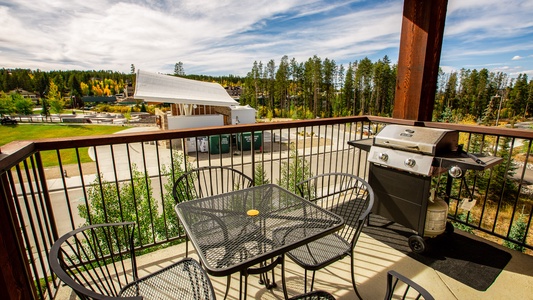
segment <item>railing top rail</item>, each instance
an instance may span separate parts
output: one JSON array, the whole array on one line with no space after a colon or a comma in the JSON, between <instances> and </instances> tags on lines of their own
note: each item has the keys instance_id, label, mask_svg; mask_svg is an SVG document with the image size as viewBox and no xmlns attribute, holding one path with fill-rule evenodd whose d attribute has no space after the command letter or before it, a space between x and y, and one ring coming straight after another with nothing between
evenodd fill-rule
<instances>
[{"instance_id":1,"label":"railing top rail","mask_svg":"<svg viewBox=\"0 0 533 300\"><path fill-rule=\"evenodd\" d=\"M480 134L503 136L517 138L533 139L533 131L520 129L513 129L497 127L478 126L433 122L424 122L373 116L352 116L347 117L289 121L221 126L186 129L144 132L140 133L115 134L96 136L88 136L37 140L33 141L18 141L7 144L0 148L0 171L7 170L26 157L38 151L64 149L75 147L86 147L151 141L158 140L188 138L192 137L244 132L274 130L287 128L328 125L356 122L367 122L421 126L448 129Z\"/></svg>"},{"instance_id":2,"label":"railing top rail","mask_svg":"<svg viewBox=\"0 0 533 300\"><path fill-rule=\"evenodd\" d=\"M495 127L482 126L476 125L478 126L456 124L450 123L428 122L423 122L426 127L440 128L445 129L450 129L472 133L489 135L502 136L516 138L533 139L533 131L524 129Z\"/></svg>"},{"instance_id":3,"label":"railing top rail","mask_svg":"<svg viewBox=\"0 0 533 300\"><path fill-rule=\"evenodd\" d=\"M15 141L0 147L0 174L1 174L13 167L29 156L38 151L34 142L30 141Z\"/></svg>"},{"instance_id":4,"label":"railing top rail","mask_svg":"<svg viewBox=\"0 0 533 300\"><path fill-rule=\"evenodd\" d=\"M112 134L97 136L89 136L62 138L45 139L33 141L37 150L41 151L72 148L74 144L77 147L85 147L117 144L139 142L144 142L158 140L186 138L192 137L245 132L271 130L295 127L329 125L343 123L368 121L367 116L356 116L354 117L330 118L306 120L301 120L277 122L246 124L206 127L190 129L180 129L119 134Z\"/></svg>"},{"instance_id":5,"label":"railing top rail","mask_svg":"<svg viewBox=\"0 0 533 300\"><path fill-rule=\"evenodd\" d=\"M447 129L479 134L502 136L516 138L533 139L533 130L520 129L512 128L492 127L476 125L470 125L450 123L434 122L423 122L419 121L398 119L374 116L367 116L367 119L372 122L416 126L421 126L435 128Z\"/></svg>"}]
</instances>

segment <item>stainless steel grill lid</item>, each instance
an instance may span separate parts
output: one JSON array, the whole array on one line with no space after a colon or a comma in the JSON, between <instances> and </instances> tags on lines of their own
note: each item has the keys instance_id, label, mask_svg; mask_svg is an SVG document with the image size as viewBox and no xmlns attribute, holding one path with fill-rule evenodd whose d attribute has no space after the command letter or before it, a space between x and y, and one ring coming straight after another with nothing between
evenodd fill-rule
<instances>
[{"instance_id":1,"label":"stainless steel grill lid","mask_svg":"<svg viewBox=\"0 0 533 300\"><path fill-rule=\"evenodd\" d=\"M435 156L447 154L458 150L458 132L453 130L440 129L421 127L398 125L387 125L374 137L373 144L369 152L369 161L380 165L390 167L409 172L428 176L432 176L435 170L433 164Z\"/></svg>"},{"instance_id":2,"label":"stainless steel grill lid","mask_svg":"<svg viewBox=\"0 0 533 300\"><path fill-rule=\"evenodd\" d=\"M375 136L373 144L377 146L425 154L433 156L442 153L449 153L457 150L458 142L458 132L453 130L440 129L421 127L398 125L387 125Z\"/></svg>"}]
</instances>

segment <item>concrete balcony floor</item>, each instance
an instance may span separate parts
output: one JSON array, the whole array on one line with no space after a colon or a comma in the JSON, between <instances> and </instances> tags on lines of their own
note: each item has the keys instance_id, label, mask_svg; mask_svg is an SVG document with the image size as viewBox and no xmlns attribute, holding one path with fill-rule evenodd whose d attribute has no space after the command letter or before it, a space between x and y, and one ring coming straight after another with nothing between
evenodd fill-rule
<instances>
[{"instance_id":1,"label":"concrete balcony floor","mask_svg":"<svg viewBox=\"0 0 533 300\"><path fill-rule=\"evenodd\" d=\"M485 291L479 291L425 265L363 233L358 241L356 253L356 278L358 285L358 289L363 298L371 300L384 298L386 286L386 277L387 271L393 269L412 279L424 287L437 299L531 299L533 292L533 257L511 250L512 258L491 286ZM325 269L318 271L314 289L320 289L330 292L338 299L356 299L351 283L349 258L345 257L342 261L337 262ZM185 245L181 244L138 257L138 261L141 277L147 272L152 272L184 257ZM281 288L281 279L280 268L276 267L276 274L277 288L269 290L258 283L258 277L254 275L249 276L247 293L248 299L283 299L283 292ZM303 292L303 270L287 259L286 267L287 285L289 296L294 296ZM211 277L218 299L223 299L226 286L226 277ZM233 274L228 299L239 299L239 274ZM63 287L55 299L72 299L72 291L67 287ZM190 256L199 259L190 245ZM490 243L477 237L466 234L471 238ZM507 249L495 244L499 249Z\"/></svg>"}]
</instances>

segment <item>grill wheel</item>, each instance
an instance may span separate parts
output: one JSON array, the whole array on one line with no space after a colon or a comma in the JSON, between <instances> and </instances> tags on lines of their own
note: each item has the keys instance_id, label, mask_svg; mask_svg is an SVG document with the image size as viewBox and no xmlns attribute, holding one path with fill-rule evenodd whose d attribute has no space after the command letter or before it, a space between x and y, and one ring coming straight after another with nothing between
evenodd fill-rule
<instances>
[{"instance_id":1,"label":"grill wheel","mask_svg":"<svg viewBox=\"0 0 533 300\"><path fill-rule=\"evenodd\" d=\"M428 247L426 242L424 238L418 235L413 235L408 238L408 242L409 246L413 252L420 254L426 252Z\"/></svg>"}]
</instances>

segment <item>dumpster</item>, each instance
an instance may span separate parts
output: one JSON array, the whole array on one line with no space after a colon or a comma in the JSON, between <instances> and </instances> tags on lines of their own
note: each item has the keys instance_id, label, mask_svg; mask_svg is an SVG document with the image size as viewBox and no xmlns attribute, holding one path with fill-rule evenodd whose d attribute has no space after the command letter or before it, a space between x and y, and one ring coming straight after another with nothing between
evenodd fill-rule
<instances>
[{"instance_id":1,"label":"dumpster","mask_svg":"<svg viewBox=\"0 0 533 300\"><path fill-rule=\"evenodd\" d=\"M211 154L228 153L229 153L229 149L230 135L228 134L220 134L222 135L217 135L209 136L209 151Z\"/></svg>"},{"instance_id":2,"label":"dumpster","mask_svg":"<svg viewBox=\"0 0 533 300\"><path fill-rule=\"evenodd\" d=\"M237 136L237 146L239 150L243 151L247 150L251 150L252 141L251 140L251 132L246 132L244 133L238 133ZM262 132L254 132L253 143L253 148L256 150L260 150L260 149L262 145Z\"/></svg>"}]
</instances>

